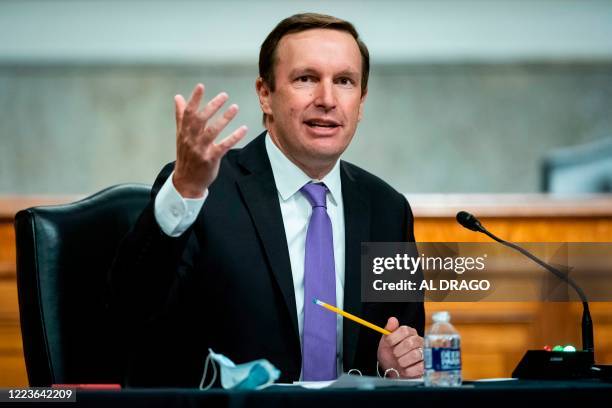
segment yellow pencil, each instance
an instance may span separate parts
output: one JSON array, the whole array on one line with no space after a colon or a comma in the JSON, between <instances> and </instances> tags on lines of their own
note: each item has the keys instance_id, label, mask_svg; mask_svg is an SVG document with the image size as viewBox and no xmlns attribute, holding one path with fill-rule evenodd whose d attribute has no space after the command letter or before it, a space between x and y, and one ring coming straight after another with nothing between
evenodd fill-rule
<instances>
[{"instance_id":1,"label":"yellow pencil","mask_svg":"<svg viewBox=\"0 0 612 408\"><path fill-rule=\"evenodd\" d=\"M385 329L371 323L358 317L326 303L317 299L313 299L313 303L321 306L331 311L336 313L376 331L382 334L387 335L391 334L391 332Z\"/></svg>"}]
</instances>

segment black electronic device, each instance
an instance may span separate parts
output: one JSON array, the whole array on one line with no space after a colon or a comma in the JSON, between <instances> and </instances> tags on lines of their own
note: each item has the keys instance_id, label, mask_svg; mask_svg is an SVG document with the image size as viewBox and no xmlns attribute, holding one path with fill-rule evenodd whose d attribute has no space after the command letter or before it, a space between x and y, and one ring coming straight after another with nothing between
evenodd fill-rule
<instances>
[{"instance_id":1,"label":"black electronic device","mask_svg":"<svg viewBox=\"0 0 612 408\"><path fill-rule=\"evenodd\" d=\"M593 351L577 350L579 351L558 351L536 350L528 350L512 373L512 377L523 379L571 379L588 378L593 377L595 373L592 369L594 362L594 356Z\"/></svg>"}]
</instances>

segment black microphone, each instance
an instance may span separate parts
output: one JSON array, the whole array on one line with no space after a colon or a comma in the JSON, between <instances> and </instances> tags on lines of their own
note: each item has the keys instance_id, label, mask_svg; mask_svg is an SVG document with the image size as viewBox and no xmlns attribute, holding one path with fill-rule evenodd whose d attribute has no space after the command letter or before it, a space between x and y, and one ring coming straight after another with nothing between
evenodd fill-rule
<instances>
[{"instance_id":1,"label":"black microphone","mask_svg":"<svg viewBox=\"0 0 612 408\"><path fill-rule=\"evenodd\" d=\"M484 232L485 230L481 223L476 217L469 213L465 211L459 211L456 216L457 221L464 227L473 231L480 232Z\"/></svg>"},{"instance_id":2,"label":"black microphone","mask_svg":"<svg viewBox=\"0 0 612 408\"><path fill-rule=\"evenodd\" d=\"M587 297L581 288L567 275L540 259L523 248L515 244L499 238L487 230L475 216L465 211L459 211L456 216L457 222L464 227L470 230L483 233L496 241L521 253L552 273L570 285L578 294L583 304L582 327L582 340L583 350L587 351L594 352L593 327Z\"/></svg>"}]
</instances>

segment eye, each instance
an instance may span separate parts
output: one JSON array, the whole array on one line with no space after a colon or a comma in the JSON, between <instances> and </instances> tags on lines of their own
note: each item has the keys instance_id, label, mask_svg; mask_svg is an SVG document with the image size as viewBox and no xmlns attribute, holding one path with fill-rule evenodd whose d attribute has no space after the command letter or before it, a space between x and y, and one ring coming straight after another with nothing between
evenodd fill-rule
<instances>
[{"instance_id":1,"label":"eye","mask_svg":"<svg viewBox=\"0 0 612 408\"><path fill-rule=\"evenodd\" d=\"M343 86L353 86L355 83L351 78L347 77L340 77L342 78L338 78L337 83Z\"/></svg>"},{"instance_id":2,"label":"eye","mask_svg":"<svg viewBox=\"0 0 612 408\"><path fill-rule=\"evenodd\" d=\"M304 74L306 75L301 75L297 76L293 79L293 83L295 87L302 88L310 88L316 85L316 84L319 80L319 78L311 74Z\"/></svg>"},{"instance_id":3,"label":"eye","mask_svg":"<svg viewBox=\"0 0 612 408\"><path fill-rule=\"evenodd\" d=\"M296 78L296 81L299 82L306 83L311 81L312 79L312 77L307 75L303 75Z\"/></svg>"}]
</instances>

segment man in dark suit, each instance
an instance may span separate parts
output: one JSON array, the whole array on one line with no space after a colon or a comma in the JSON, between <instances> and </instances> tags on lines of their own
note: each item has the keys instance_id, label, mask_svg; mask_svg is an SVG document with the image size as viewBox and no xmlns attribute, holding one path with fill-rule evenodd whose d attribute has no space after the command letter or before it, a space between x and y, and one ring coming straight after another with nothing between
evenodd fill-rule
<instances>
[{"instance_id":1,"label":"man in dark suit","mask_svg":"<svg viewBox=\"0 0 612 408\"><path fill-rule=\"evenodd\" d=\"M363 112L369 71L369 53L351 23L333 17L308 13L286 18L272 31L262 45L256 87L267 130L242 149L229 150L247 133L243 125L218 144L214 140L239 111L235 104L214 120L213 116L229 98L222 92L199 110L205 87L199 83L188 101L176 96L177 160L163 168L152 189L152 200L120 247L110 277L114 305L129 325L127 384L197 386L202 374L203 365L209 347L239 363L266 357L281 371L280 381L332 379L354 367L369 375L393 368L403 377L422 376L424 310L422 303L363 303L360 299L360 243L414 241L412 212L405 198L380 179L338 158L349 145ZM387 328L392 334L383 336L311 304L314 296Z\"/></svg>"}]
</instances>

